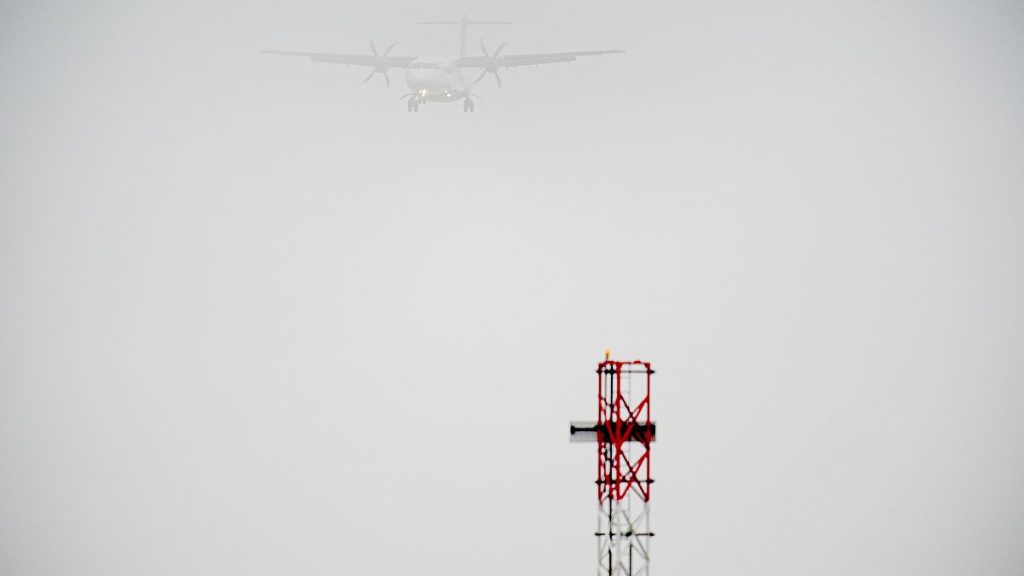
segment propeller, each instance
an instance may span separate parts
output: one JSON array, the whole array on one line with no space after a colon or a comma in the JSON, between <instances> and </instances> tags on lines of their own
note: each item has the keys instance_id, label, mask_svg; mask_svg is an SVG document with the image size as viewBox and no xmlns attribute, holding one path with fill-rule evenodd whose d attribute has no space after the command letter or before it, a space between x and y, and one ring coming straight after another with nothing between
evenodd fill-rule
<instances>
[{"instance_id":1,"label":"propeller","mask_svg":"<svg viewBox=\"0 0 1024 576\"><path fill-rule=\"evenodd\" d=\"M387 64L387 59L390 53L397 43L393 43L381 54L379 54L372 39L371 38L370 44L373 55L376 60L374 67L368 76L364 79L363 84L368 83L376 74L381 73L385 78L387 86L390 88L391 84L387 72L389 68Z\"/></svg>"},{"instance_id":2,"label":"propeller","mask_svg":"<svg viewBox=\"0 0 1024 576\"><path fill-rule=\"evenodd\" d=\"M501 63L500 58L500 54L507 43L502 43L493 54L489 54L483 40L481 38L480 46L485 58L488 60L487 65L473 83L477 83L481 80L489 73L493 74L496 80L499 90L502 86L502 82L498 71Z\"/></svg>"}]
</instances>

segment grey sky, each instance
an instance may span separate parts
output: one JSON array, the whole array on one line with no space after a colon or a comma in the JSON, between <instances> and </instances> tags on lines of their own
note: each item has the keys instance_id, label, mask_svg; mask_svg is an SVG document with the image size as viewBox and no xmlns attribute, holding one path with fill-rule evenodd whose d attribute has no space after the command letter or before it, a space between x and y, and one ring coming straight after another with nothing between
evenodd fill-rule
<instances>
[{"instance_id":1,"label":"grey sky","mask_svg":"<svg viewBox=\"0 0 1024 576\"><path fill-rule=\"evenodd\" d=\"M594 365L608 346L618 356L655 363L654 575L1016 575L1024 571L1024 355L1024 157L1024 8L1012 2L613 3L563 2L222 3L7 2L0 6L0 457L0 573L13 575L262 574L588 575L594 568L594 452L567 442L567 422L593 417ZM485 38L514 52L623 47L627 54L503 74L504 90L485 78L475 114L436 104L410 115L398 100L403 85L359 84L367 71L262 55L260 49L358 51L398 40L397 54L453 54L455 31L416 28L415 21L463 15L518 22Z\"/></svg>"}]
</instances>

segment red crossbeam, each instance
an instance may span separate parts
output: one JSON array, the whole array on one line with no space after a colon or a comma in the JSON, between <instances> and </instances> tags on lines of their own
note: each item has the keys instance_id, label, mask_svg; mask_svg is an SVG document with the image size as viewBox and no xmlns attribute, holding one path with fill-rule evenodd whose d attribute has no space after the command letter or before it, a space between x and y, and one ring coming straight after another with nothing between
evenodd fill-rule
<instances>
[{"instance_id":1,"label":"red crossbeam","mask_svg":"<svg viewBox=\"0 0 1024 576\"><path fill-rule=\"evenodd\" d=\"M641 361L625 362L606 360L598 364L598 417L597 428L608 432L598 435L598 477L597 482L599 503L608 499L623 500L631 489L635 489L646 503L650 497L650 445L653 440L653 429L650 418L650 385L653 372L650 363ZM634 379L634 375L642 376Z\"/></svg>"}]
</instances>

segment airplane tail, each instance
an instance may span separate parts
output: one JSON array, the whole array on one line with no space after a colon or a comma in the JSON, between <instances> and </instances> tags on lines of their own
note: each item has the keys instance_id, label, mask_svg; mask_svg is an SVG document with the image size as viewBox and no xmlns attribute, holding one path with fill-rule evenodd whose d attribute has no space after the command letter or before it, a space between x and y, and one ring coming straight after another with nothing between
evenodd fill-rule
<instances>
[{"instance_id":1,"label":"airplane tail","mask_svg":"<svg viewBox=\"0 0 1024 576\"><path fill-rule=\"evenodd\" d=\"M465 50L467 31L470 25L504 25L511 24L511 22L505 21L481 20L471 20L464 17L460 20L452 21L435 21L419 22L419 24L428 25L455 25L460 27L460 39L459 58L465 57Z\"/></svg>"}]
</instances>

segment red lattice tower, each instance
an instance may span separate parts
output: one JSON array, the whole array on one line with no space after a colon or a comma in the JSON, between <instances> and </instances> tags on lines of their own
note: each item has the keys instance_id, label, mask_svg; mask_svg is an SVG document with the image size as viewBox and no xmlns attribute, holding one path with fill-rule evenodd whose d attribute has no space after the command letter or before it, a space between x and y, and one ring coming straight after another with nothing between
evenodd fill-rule
<instances>
[{"instance_id":1,"label":"red lattice tower","mask_svg":"<svg viewBox=\"0 0 1024 576\"><path fill-rule=\"evenodd\" d=\"M649 506L652 482L650 449L655 439L655 425L651 420L650 384L654 372L650 363L638 360L627 362L611 360L606 352L605 360L598 365L598 413L596 422L573 422L570 428L570 439L574 442L596 442L598 459L597 475L598 517L598 576L647 576L649 572L650 546Z\"/></svg>"}]
</instances>

